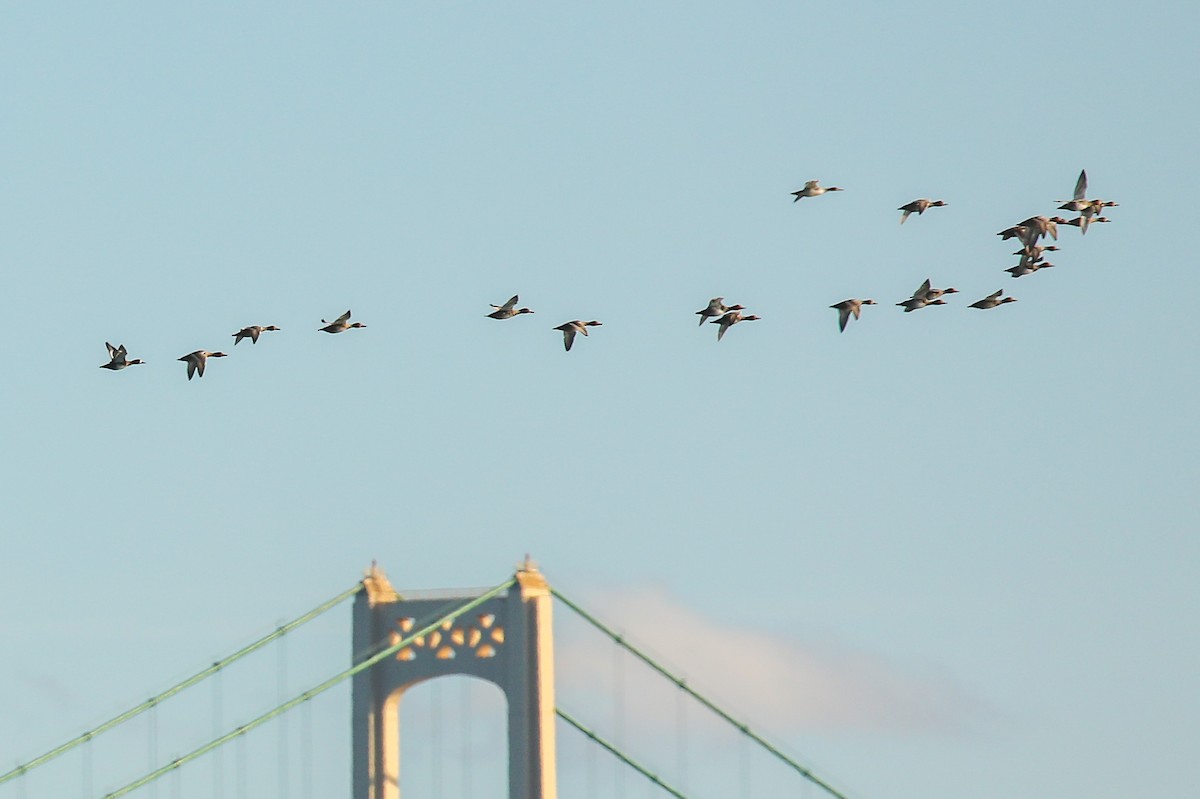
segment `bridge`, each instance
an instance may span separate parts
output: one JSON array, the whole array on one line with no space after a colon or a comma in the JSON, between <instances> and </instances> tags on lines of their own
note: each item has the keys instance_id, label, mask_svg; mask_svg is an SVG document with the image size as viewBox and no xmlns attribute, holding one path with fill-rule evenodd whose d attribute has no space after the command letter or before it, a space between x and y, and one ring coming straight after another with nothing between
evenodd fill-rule
<instances>
[{"instance_id":1,"label":"bridge","mask_svg":"<svg viewBox=\"0 0 1200 799\"><path fill-rule=\"evenodd\" d=\"M778 794L780 768L806 795L850 799L743 719L695 689L687 680L549 583L528 557L511 577L488 589L399 592L375 563L360 582L153 696L35 756L19 760L0 775L0 799L79 795L84 799L113 799L137 793L156 799L163 796L315 796L311 771L315 762L311 705L339 687L350 686L350 754L349 795L354 799L389 799L456 796L557 799L561 770L572 775L565 796L631 795L635 781L643 783L648 794L686 798L752 794L753 763L767 763L778 772L761 795ZM697 721L686 716L691 705L737 740L718 745L740 751L738 773L719 785L708 778L691 788L687 756L681 754L672 774L626 747L622 718L608 719L608 730L556 702L554 629L551 617L558 607L676 695L679 721L675 736L684 742ZM461 775L456 791L440 776L445 769L440 760L420 778L420 764L401 757L410 747L400 728L408 722L413 688L444 683L447 678L468 678L464 683L486 683L498 688L504 699L504 735L492 733L473 743L466 731L453 770ZM352 599L351 665L295 692L286 691L287 639ZM272 646L278 648L277 702L230 725L221 686L222 675ZM156 714L203 683L213 685L211 717L199 723L190 712L187 725L196 743L185 750L165 752ZM146 768L139 773L114 774L100 746L123 732L128 743L131 723L146 722ZM263 728L277 724L276 782L252 771L270 758L248 754L249 741L264 740ZM506 760L507 792L500 779L472 782L473 761L486 757ZM581 742L586 752L564 771L558 743L560 735ZM448 711L442 706L428 708L422 744L441 737L439 719ZM299 764L292 763L294 732L287 719L300 714ZM461 705L448 715L466 716L473 690L464 688ZM596 753L612 764L613 771L603 780ZM228 769L223 751L233 749L234 769ZM676 742L677 752L686 752L686 743Z\"/></svg>"}]
</instances>

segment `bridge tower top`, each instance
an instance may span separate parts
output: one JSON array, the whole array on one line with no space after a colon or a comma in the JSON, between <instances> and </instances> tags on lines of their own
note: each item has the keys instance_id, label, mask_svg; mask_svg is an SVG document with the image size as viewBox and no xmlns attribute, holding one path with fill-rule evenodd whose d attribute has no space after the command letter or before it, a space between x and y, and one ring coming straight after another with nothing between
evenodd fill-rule
<instances>
[{"instance_id":1,"label":"bridge tower top","mask_svg":"<svg viewBox=\"0 0 1200 799\"><path fill-rule=\"evenodd\" d=\"M556 799L554 674L550 586L528 555L515 573L511 589L482 603L474 611L417 638L389 658L353 677L353 799L400 799L400 713L404 692L423 681L449 675L470 675L496 684L506 696L508 721L509 793L513 799ZM372 652L401 643L422 621L437 619L458 603L483 596L483 590L396 591L379 565L374 562L364 577L364 590L355 600L353 645L355 662L368 658Z\"/></svg>"}]
</instances>

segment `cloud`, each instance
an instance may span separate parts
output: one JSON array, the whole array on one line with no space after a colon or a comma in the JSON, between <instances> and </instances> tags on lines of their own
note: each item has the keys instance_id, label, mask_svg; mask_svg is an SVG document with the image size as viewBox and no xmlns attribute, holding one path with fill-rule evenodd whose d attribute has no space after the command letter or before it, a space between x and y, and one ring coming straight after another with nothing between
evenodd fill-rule
<instances>
[{"instance_id":1,"label":"cloud","mask_svg":"<svg viewBox=\"0 0 1200 799\"><path fill-rule=\"evenodd\" d=\"M780 732L844 731L949 733L960 731L979 716L983 705L949 680L915 673L888 662L885 658L832 641L811 641L761 628L735 626L705 617L656 589L633 589L607 596L603 605L603 621L736 718ZM627 695L622 705L629 724L666 729L677 723L679 703L669 682L628 656L619 667L611 653L616 646L600 635L580 632L585 625L568 609L560 605L555 667L559 698L563 703L582 702L596 712L606 691L619 690Z\"/></svg>"}]
</instances>

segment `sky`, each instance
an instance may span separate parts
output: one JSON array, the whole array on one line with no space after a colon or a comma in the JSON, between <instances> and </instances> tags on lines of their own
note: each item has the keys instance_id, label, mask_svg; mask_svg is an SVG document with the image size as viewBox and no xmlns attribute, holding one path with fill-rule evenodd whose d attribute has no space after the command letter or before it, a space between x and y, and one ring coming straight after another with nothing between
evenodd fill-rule
<instances>
[{"instance_id":1,"label":"sky","mask_svg":"<svg viewBox=\"0 0 1200 799\"><path fill-rule=\"evenodd\" d=\"M1191 2L987 5L918 1L901 5L780 3L536 4L37 3L6 8L0 31L0 299L7 322L0 422L0 768L32 757L166 687L352 585L375 558L400 589L498 585L529 552L555 586L636 639L855 799L1194 796L1200 707L1197 367L1192 188L1200 177L1193 94L1200 10ZM739 745L560 608L558 698L696 794L776 795L798 783ZM23 782L0 786L0 799L114 787L347 665L350 613L340 608L248 667ZM314 796L349 795L349 692L337 689L282 725L141 795L283 795L285 778ZM413 795L501 797L502 766L480 744L502 734L501 698L450 684L413 697L413 730L459 723L416 738ZM1110 224L1060 232L1054 268L1012 280L1013 246L994 234L1067 199L1082 168L1094 195L1118 201ZM644 787L560 728L562 795L641 797ZM717 337L693 315L718 295L762 317ZM906 314L896 307L925 279L960 290L943 306ZM575 318L603 322L567 354L555 326ZM230 352L190 383L180 356L198 349ZM849 297L876 299L842 334L830 305ZM514 293L536 313L498 322L484 315ZM950 203L899 225L898 206L921 196ZM316 329L348 308L367 328L330 336ZM108 340L147 365L102 371ZM846 190L793 203L790 194L812 178ZM1002 287L1019 301L985 312L966 306ZM283 328L233 347L232 333L251 323Z\"/></svg>"}]
</instances>

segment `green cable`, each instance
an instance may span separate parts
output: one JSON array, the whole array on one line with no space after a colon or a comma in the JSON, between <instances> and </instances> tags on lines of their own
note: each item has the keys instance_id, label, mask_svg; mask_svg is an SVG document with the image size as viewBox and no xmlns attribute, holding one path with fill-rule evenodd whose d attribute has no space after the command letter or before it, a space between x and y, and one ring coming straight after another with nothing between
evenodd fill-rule
<instances>
[{"instance_id":1,"label":"green cable","mask_svg":"<svg viewBox=\"0 0 1200 799\"><path fill-rule=\"evenodd\" d=\"M748 725L738 720L690 687L683 678L678 677L656 662L646 654L626 641L624 637L614 631L556 590L551 588L552 595L580 616L653 669L671 681L710 710L793 769L806 779L818 786L837 799L849 799L847 797L750 729Z\"/></svg>"},{"instance_id":2,"label":"green cable","mask_svg":"<svg viewBox=\"0 0 1200 799\"><path fill-rule=\"evenodd\" d=\"M640 773L656 785L679 799L688 799L685 795L676 789L662 781L659 777L620 751L613 745L600 737L593 731L585 727L577 720L561 709L556 707L555 712L559 716L620 760Z\"/></svg>"},{"instance_id":3,"label":"green cable","mask_svg":"<svg viewBox=\"0 0 1200 799\"><path fill-rule=\"evenodd\" d=\"M194 685L236 661L259 649L297 627L308 622L363 590L363 583L359 582L351 588L301 616L279 627L271 633L212 665L200 672L91 730L27 762L0 776L0 785L29 771L59 756L156 706L163 701Z\"/></svg>"},{"instance_id":4,"label":"green cable","mask_svg":"<svg viewBox=\"0 0 1200 799\"><path fill-rule=\"evenodd\" d=\"M440 615L405 638L381 650L376 654L233 730L126 785L105 795L104 799L117 799L198 758L229 741L235 739L349 678L369 668L413 643L418 638L430 634L443 624L468 612L494 597L515 584L516 578L510 579L447 613Z\"/></svg>"}]
</instances>

